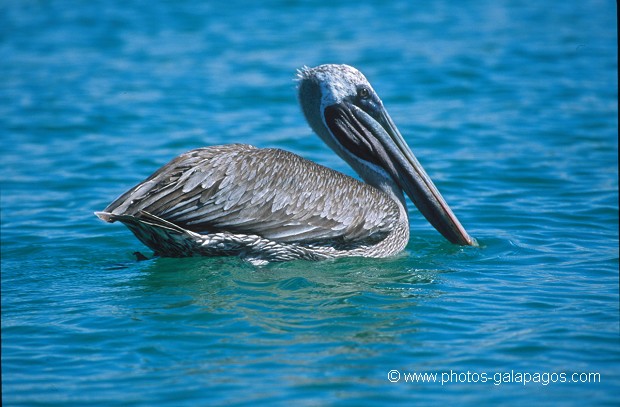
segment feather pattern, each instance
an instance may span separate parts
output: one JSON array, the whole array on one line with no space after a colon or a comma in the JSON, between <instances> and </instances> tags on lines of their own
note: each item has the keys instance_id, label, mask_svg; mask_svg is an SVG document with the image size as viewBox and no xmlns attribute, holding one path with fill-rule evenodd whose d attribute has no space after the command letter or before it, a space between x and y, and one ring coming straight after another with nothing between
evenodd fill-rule
<instances>
[{"instance_id":1,"label":"feather pattern","mask_svg":"<svg viewBox=\"0 0 620 407\"><path fill-rule=\"evenodd\" d=\"M399 221L399 208L396 202L376 188L294 154L278 149L261 149L242 144L231 144L192 150L175 158L148 178L111 203L104 211L113 215L127 215L139 217L143 211L190 231L201 234L225 232L258 236L281 243L334 242L348 243L361 242L378 242L391 232ZM337 194L325 193L338 190Z\"/></svg>"}]
</instances>

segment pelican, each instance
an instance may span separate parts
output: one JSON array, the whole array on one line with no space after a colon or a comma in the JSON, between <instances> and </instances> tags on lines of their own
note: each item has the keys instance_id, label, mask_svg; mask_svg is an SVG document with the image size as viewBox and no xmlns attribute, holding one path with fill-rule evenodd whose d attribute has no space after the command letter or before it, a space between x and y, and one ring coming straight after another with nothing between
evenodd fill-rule
<instances>
[{"instance_id":1,"label":"pelican","mask_svg":"<svg viewBox=\"0 0 620 407\"><path fill-rule=\"evenodd\" d=\"M367 79L356 69L347 65L328 64L297 70L298 95L302 110L309 125L322 140L354 169L364 182L280 149L256 147L244 144L229 144L195 149L176 157L145 180L122 195L96 215L106 222L121 221L144 244L153 250L156 256L173 257L200 256L238 256L254 264L300 259L313 260L354 256L379 258L395 255L404 249L409 239L409 222L404 192L430 223L450 242L460 245L477 245L465 230L409 148Z\"/></svg>"}]
</instances>

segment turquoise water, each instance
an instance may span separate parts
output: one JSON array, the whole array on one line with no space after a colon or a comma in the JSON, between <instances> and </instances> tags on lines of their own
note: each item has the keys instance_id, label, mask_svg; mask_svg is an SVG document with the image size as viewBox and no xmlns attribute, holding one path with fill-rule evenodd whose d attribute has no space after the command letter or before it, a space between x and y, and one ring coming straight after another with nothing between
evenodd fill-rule
<instances>
[{"instance_id":1,"label":"turquoise water","mask_svg":"<svg viewBox=\"0 0 620 407\"><path fill-rule=\"evenodd\" d=\"M0 3L0 101L2 236L2 397L4 405L397 405L449 403L484 405L616 405L620 382L618 267L618 123L616 5L613 1L555 2L412 2L294 1L238 2L56 1L7 1ZM102 223L92 214L176 155L196 147L233 142L283 148L352 175L352 171L311 133L297 105L294 78L297 67L342 62L359 68L371 81L402 133L469 232L481 242L481 248L461 248L446 243L410 205L412 237L405 253L395 258L283 263L257 268L234 258L160 259L136 262L132 252L150 253L123 226ZM410 383L412 373L438 374L436 382Z\"/></svg>"}]
</instances>

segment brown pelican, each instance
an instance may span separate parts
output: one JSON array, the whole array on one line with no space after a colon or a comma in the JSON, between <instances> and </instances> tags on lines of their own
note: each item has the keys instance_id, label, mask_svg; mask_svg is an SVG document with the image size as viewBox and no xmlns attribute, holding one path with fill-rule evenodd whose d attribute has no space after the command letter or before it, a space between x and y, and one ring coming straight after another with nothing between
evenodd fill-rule
<instances>
[{"instance_id":1,"label":"brown pelican","mask_svg":"<svg viewBox=\"0 0 620 407\"><path fill-rule=\"evenodd\" d=\"M350 66L329 64L311 68L304 67L298 71L298 96L304 115L315 133L357 172L365 183L286 151L240 144L222 145L196 149L178 156L145 180L122 195L96 215L108 222L120 221L128 227L140 241L153 250L155 255L172 257L237 255L255 264L296 259L317 260L347 256L386 257L401 252L409 241L409 223L403 190L427 219L450 242L461 245L475 245L475 240L469 236L409 148L368 81L359 71Z\"/></svg>"}]
</instances>

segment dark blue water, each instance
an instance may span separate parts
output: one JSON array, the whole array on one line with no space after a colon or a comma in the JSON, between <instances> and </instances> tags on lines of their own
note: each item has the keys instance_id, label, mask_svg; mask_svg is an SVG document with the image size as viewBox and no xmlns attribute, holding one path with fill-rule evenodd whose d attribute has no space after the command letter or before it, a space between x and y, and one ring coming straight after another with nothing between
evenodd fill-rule
<instances>
[{"instance_id":1,"label":"dark blue water","mask_svg":"<svg viewBox=\"0 0 620 407\"><path fill-rule=\"evenodd\" d=\"M618 269L618 123L616 5L613 1L554 2L496 1L431 2L275 1L256 2L136 1L23 1L0 3L0 95L2 258L2 400L4 405L285 405L485 404L616 405L620 381ZM177 154L196 147L233 142L283 148L352 175L352 171L311 133L297 106L294 78L297 67L342 62L358 67L368 77L410 145L470 233L480 241L481 248L460 248L445 242L411 206L412 238L404 254L387 260L349 259L317 263L293 262L256 268L237 259L157 259L136 263L132 252L150 253L123 226L102 223L92 214ZM410 383L412 373L437 374L437 382Z\"/></svg>"}]
</instances>

